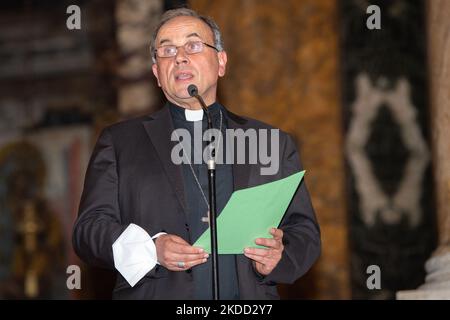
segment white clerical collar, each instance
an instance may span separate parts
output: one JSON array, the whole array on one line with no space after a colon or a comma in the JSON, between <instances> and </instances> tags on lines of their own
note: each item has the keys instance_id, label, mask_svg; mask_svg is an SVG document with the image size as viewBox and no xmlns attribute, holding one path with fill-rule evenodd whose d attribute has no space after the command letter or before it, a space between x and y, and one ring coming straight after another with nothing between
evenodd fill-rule
<instances>
[{"instance_id":1,"label":"white clerical collar","mask_svg":"<svg viewBox=\"0 0 450 320\"><path fill-rule=\"evenodd\" d=\"M187 121L199 121L203 119L203 109L195 110L185 109L185 117Z\"/></svg>"}]
</instances>

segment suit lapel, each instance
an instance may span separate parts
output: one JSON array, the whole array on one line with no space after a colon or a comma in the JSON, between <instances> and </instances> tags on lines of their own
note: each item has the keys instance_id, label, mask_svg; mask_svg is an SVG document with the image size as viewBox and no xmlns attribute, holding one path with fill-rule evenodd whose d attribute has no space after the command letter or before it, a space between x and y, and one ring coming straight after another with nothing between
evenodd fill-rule
<instances>
[{"instance_id":1,"label":"suit lapel","mask_svg":"<svg viewBox=\"0 0 450 320\"><path fill-rule=\"evenodd\" d=\"M163 109L151 115L148 120L143 121L144 127L160 159L166 174L184 211L186 219L187 217L187 212L185 200L185 196L182 173L182 166L174 164L171 158L171 152L176 143L175 141L171 141L171 135L174 130L173 122L170 113L167 103Z\"/></svg>"},{"instance_id":2,"label":"suit lapel","mask_svg":"<svg viewBox=\"0 0 450 320\"><path fill-rule=\"evenodd\" d=\"M234 161L232 166L233 176L233 191L248 187L249 178L252 166L246 162L243 164L237 164L237 147L234 143ZM246 123L247 125L247 120L235 114L228 110L227 111L228 125L228 129L234 129L232 130L241 129L246 130L247 128ZM248 150L245 152L248 153Z\"/></svg>"}]
</instances>

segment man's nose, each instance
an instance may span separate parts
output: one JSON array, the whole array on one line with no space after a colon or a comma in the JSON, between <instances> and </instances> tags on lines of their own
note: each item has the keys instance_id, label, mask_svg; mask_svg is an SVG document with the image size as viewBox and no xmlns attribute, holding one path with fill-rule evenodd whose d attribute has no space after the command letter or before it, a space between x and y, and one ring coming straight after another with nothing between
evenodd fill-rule
<instances>
[{"instance_id":1,"label":"man's nose","mask_svg":"<svg viewBox=\"0 0 450 320\"><path fill-rule=\"evenodd\" d=\"M177 64L189 63L188 62L189 60L187 55L183 47L179 47L175 56L176 65Z\"/></svg>"}]
</instances>

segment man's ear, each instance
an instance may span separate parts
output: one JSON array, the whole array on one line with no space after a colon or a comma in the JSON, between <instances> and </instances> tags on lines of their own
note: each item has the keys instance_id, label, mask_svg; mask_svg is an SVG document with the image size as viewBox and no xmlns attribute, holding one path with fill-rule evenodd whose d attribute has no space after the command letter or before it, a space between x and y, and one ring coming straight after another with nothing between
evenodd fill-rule
<instances>
[{"instance_id":1,"label":"man's ear","mask_svg":"<svg viewBox=\"0 0 450 320\"><path fill-rule=\"evenodd\" d=\"M161 86L158 75L158 68L156 63L155 63L153 64L152 65L152 69L153 73L157 80L158 86L161 87Z\"/></svg>"},{"instance_id":2,"label":"man's ear","mask_svg":"<svg viewBox=\"0 0 450 320\"><path fill-rule=\"evenodd\" d=\"M219 77L223 77L225 75L226 69L227 59L227 55L225 51L221 51L217 53L218 55L219 68L218 73Z\"/></svg>"}]
</instances>

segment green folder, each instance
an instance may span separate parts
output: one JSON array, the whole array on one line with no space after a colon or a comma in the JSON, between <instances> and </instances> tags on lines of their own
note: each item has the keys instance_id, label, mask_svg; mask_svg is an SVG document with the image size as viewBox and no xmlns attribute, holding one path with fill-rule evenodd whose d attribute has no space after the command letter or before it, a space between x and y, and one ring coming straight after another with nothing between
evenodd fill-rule
<instances>
[{"instance_id":1,"label":"green folder","mask_svg":"<svg viewBox=\"0 0 450 320\"><path fill-rule=\"evenodd\" d=\"M261 247L254 243L256 238L272 238L269 232L270 228L278 226L294 195L304 175L305 171L301 171L279 180L249 188L244 189L233 192L233 193L225 207L217 219L217 227L219 250L219 254L242 254L245 247ZM206 252L211 253L210 232L209 227L192 246L203 248Z\"/></svg>"}]
</instances>

